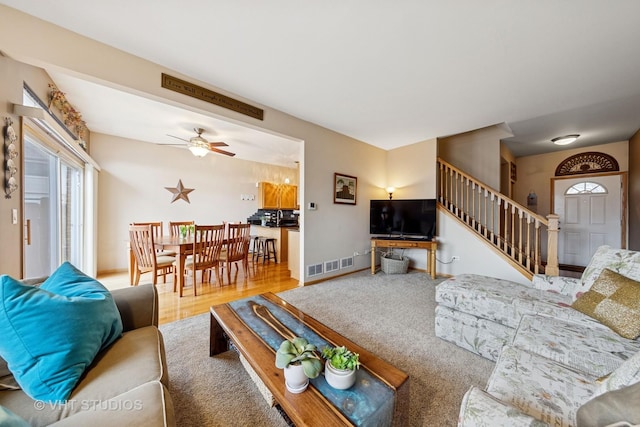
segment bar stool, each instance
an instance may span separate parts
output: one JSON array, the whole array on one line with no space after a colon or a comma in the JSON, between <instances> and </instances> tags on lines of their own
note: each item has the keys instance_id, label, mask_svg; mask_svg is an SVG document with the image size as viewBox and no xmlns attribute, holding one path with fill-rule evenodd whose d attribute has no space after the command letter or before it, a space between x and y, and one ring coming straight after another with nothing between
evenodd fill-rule
<instances>
[{"instance_id":1,"label":"bar stool","mask_svg":"<svg viewBox=\"0 0 640 427\"><path fill-rule=\"evenodd\" d=\"M248 252L251 256L252 261L255 261L258 251L258 240L260 236L254 235L250 235L250 246Z\"/></svg>"},{"instance_id":2,"label":"bar stool","mask_svg":"<svg viewBox=\"0 0 640 427\"><path fill-rule=\"evenodd\" d=\"M260 261L259 260L262 256L263 264L272 259L277 264L277 256L275 244L275 238L260 236L258 238L258 248L257 253L254 253L254 260Z\"/></svg>"}]
</instances>

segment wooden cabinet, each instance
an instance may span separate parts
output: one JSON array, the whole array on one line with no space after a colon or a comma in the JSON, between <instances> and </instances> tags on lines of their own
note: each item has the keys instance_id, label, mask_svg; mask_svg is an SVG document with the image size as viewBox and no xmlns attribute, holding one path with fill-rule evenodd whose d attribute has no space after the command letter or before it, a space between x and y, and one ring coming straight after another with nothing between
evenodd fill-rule
<instances>
[{"instance_id":1,"label":"wooden cabinet","mask_svg":"<svg viewBox=\"0 0 640 427\"><path fill-rule=\"evenodd\" d=\"M259 207L263 209L297 209L297 186L282 184L276 184L268 182L260 182L258 195Z\"/></svg>"},{"instance_id":2,"label":"wooden cabinet","mask_svg":"<svg viewBox=\"0 0 640 427\"><path fill-rule=\"evenodd\" d=\"M297 209L297 186L289 185L281 185L280 202L280 209Z\"/></svg>"}]
</instances>

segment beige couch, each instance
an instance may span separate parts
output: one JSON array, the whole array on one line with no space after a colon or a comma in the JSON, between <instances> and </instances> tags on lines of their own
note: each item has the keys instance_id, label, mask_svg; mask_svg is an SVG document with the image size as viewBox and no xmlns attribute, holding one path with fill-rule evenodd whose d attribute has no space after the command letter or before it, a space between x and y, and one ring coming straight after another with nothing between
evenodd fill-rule
<instances>
[{"instance_id":1,"label":"beige couch","mask_svg":"<svg viewBox=\"0 0 640 427\"><path fill-rule=\"evenodd\" d=\"M10 390L0 391L0 404L35 426L51 425L56 426L175 426L174 410L168 390L168 378L163 339L158 327L158 308L157 291L153 285L143 285L113 291L112 293L123 322L123 335L95 358L65 403L58 404L35 401L20 390Z\"/></svg>"}]
</instances>

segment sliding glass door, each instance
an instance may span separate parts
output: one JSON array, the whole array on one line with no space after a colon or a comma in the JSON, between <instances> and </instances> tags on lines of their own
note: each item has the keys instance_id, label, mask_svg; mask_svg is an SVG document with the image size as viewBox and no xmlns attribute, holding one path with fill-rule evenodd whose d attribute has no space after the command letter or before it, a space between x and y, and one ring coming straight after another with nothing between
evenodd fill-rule
<instances>
[{"instance_id":1,"label":"sliding glass door","mask_svg":"<svg viewBox=\"0 0 640 427\"><path fill-rule=\"evenodd\" d=\"M24 278L32 278L46 276L55 270L61 262L68 261L80 268L82 264L83 243L82 205L82 168L60 157L59 153L55 153L39 140L39 135L25 127L24 138L24 221L25 227L24 252Z\"/></svg>"}]
</instances>

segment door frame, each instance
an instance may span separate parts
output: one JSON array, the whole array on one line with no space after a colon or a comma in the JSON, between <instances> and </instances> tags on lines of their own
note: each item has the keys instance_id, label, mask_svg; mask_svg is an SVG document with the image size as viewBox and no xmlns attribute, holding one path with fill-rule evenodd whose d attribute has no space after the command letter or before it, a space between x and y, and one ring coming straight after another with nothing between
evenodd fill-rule
<instances>
[{"instance_id":1,"label":"door frame","mask_svg":"<svg viewBox=\"0 0 640 427\"><path fill-rule=\"evenodd\" d=\"M559 176L552 177L550 180L550 212L555 213L555 206L554 202L555 196L555 182L559 180L574 179L584 178L585 180L589 178L596 178L606 176L619 175L621 182L621 222L620 226L621 234L620 238L621 244L621 249L626 249L627 245L627 220L628 176L628 172L624 171L618 171L614 172L608 172L589 174L579 174Z\"/></svg>"}]
</instances>

